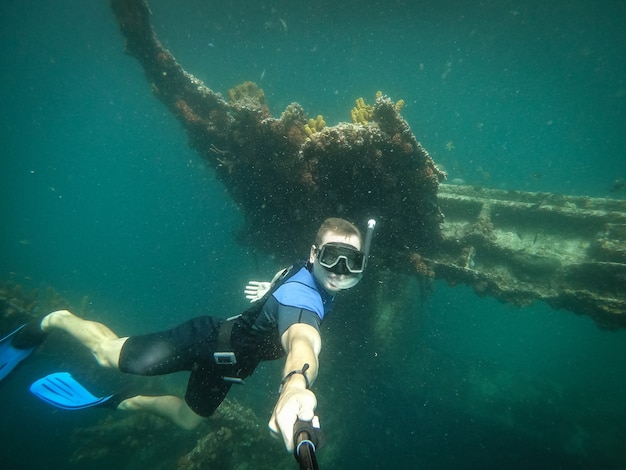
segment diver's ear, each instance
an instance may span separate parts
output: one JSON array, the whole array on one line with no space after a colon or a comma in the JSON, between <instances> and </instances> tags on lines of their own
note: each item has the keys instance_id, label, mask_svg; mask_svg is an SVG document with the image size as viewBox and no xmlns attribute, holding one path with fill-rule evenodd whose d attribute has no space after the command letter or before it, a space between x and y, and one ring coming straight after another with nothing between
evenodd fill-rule
<instances>
[{"instance_id":1,"label":"diver's ear","mask_svg":"<svg viewBox=\"0 0 626 470\"><path fill-rule=\"evenodd\" d=\"M315 259L316 253L317 248L316 245L311 245L310 255L309 259L309 263L313 264Z\"/></svg>"}]
</instances>

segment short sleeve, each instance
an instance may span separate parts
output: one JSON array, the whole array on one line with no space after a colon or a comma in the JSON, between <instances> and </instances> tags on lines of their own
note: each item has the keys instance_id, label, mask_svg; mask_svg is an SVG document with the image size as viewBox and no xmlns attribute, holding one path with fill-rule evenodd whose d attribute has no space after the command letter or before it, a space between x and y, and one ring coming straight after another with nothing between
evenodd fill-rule
<instances>
[{"instance_id":1,"label":"short sleeve","mask_svg":"<svg viewBox=\"0 0 626 470\"><path fill-rule=\"evenodd\" d=\"M293 324L301 323L309 325L319 331L319 328L321 321L317 314L309 310L301 308L279 304L278 309L278 331L281 338L283 334Z\"/></svg>"}]
</instances>

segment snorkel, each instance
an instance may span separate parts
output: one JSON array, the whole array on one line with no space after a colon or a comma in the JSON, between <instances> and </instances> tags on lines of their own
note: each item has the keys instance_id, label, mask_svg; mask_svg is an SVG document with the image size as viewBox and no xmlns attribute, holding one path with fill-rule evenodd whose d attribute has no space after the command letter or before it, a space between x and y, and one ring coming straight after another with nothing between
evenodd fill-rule
<instances>
[{"instance_id":1,"label":"snorkel","mask_svg":"<svg viewBox=\"0 0 626 470\"><path fill-rule=\"evenodd\" d=\"M377 223L375 219L371 219L368 221L368 225L366 233L363 251L365 255L365 259L366 265L369 258L369 254L375 227Z\"/></svg>"}]
</instances>

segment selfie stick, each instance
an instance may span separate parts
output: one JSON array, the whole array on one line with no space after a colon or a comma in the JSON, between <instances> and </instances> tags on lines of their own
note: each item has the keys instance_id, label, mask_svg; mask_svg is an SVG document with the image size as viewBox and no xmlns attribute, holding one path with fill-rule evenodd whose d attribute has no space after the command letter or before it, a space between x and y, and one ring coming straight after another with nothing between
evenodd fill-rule
<instances>
[{"instance_id":1,"label":"selfie stick","mask_svg":"<svg viewBox=\"0 0 626 470\"><path fill-rule=\"evenodd\" d=\"M300 465L300 470L320 470L316 458L316 449L320 449L325 442L325 437L319 426L319 422L316 417L311 421L303 421L299 419L294 423L294 456Z\"/></svg>"}]
</instances>

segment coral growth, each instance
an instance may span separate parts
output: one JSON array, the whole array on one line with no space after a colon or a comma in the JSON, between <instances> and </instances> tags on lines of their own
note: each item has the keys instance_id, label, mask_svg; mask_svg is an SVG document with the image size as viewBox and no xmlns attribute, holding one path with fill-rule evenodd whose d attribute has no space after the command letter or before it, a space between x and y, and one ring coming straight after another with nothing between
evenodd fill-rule
<instances>
[{"instance_id":1,"label":"coral growth","mask_svg":"<svg viewBox=\"0 0 626 470\"><path fill-rule=\"evenodd\" d=\"M10 280L0 285L0 307L2 311L2 316L6 318L17 315L33 315L38 303L39 290L35 289L25 294L22 285Z\"/></svg>"},{"instance_id":2,"label":"coral growth","mask_svg":"<svg viewBox=\"0 0 626 470\"><path fill-rule=\"evenodd\" d=\"M125 468L176 468L180 470L192 470L210 468L244 468L269 469L290 468L294 466L293 457L282 451L281 445L270 437L264 420L260 419L252 410L231 399L226 399L213 417L193 432L185 431L163 419L145 413L121 414L111 414L97 424L75 430L72 437L73 456L72 463L91 468L106 468L121 455L125 456Z\"/></svg>"},{"instance_id":3,"label":"coral growth","mask_svg":"<svg viewBox=\"0 0 626 470\"><path fill-rule=\"evenodd\" d=\"M269 115L269 110L267 106L265 96L263 90L254 83L255 82L247 81L233 88L228 90L228 96L230 104L237 107L244 108L257 111L264 115Z\"/></svg>"},{"instance_id":4,"label":"coral growth","mask_svg":"<svg viewBox=\"0 0 626 470\"><path fill-rule=\"evenodd\" d=\"M303 109L298 103L291 103L282 114L279 120L271 120L272 131L277 135L284 135L288 142L296 149L303 143L307 136L305 131L305 127L308 123L305 111Z\"/></svg>"},{"instance_id":5,"label":"coral growth","mask_svg":"<svg viewBox=\"0 0 626 470\"><path fill-rule=\"evenodd\" d=\"M362 97L359 97L355 102L355 107L351 111L351 118L353 123L357 124L366 125L372 120L373 116L374 109L372 105L367 105Z\"/></svg>"},{"instance_id":6,"label":"coral growth","mask_svg":"<svg viewBox=\"0 0 626 470\"><path fill-rule=\"evenodd\" d=\"M267 451L272 441L264 422L250 409L245 407L235 400L227 399L220 407L215 416L211 418L206 434L198 440L193 450L179 459L177 470L198 470L208 468L247 468L247 464L254 468L265 468L269 469L290 468L294 465L292 458L281 450L279 442L272 451Z\"/></svg>"},{"instance_id":7,"label":"coral growth","mask_svg":"<svg viewBox=\"0 0 626 470\"><path fill-rule=\"evenodd\" d=\"M184 100L181 99L176 101L175 107L185 120L189 123L196 123L202 120L201 119Z\"/></svg>"},{"instance_id":8,"label":"coral growth","mask_svg":"<svg viewBox=\"0 0 626 470\"><path fill-rule=\"evenodd\" d=\"M10 279L0 284L0 331L9 331L31 319L36 317L42 313L55 310L62 308L69 308L70 303L65 299L53 288L48 286L41 289L38 288L30 289ZM82 314L87 307L89 299L85 296L81 302L80 309L76 312Z\"/></svg>"},{"instance_id":9,"label":"coral growth","mask_svg":"<svg viewBox=\"0 0 626 470\"><path fill-rule=\"evenodd\" d=\"M304 127L305 134L309 137L313 135L313 134L321 131L326 125L322 115L318 115L316 119L311 118L308 122Z\"/></svg>"},{"instance_id":10,"label":"coral growth","mask_svg":"<svg viewBox=\"0 0 626 470\"><path fill-rule=\"evenodd\" d=\"M435 274L431 268L425 261L420 254L416 252L412 252L409 256L410 262L414 268L416 274L421 277L427 277L434 278Z\"/></svg>"},{"instance_id":11,"label":"coral growth","mask_svg":"<svg viewBox=\"0 0 626 470\"><path fill-rule=\"evenodd\" d=\"M380 96L372 110L372 120L376 122L377 126L342 123L326 129L315 138L305 141L299 152L299 160L305 164L300 171L301 181L305 182L309 201L319 200L319 206L326 214L333 213L361 220L375 213L385 223L377 236L381 246L392 247L410 247L421 250L437 242L440 217L437 207L436 194L439 180L444 176L436 167L428 154L418 143L406 123L396 111L396 105L388 97ZM314 215L324 218L322 213Z\"/></svg>"},{"instance_id":12,"label":"coral growth","mask_svg":"<svg viewBox=\"0 0 626 470\"><path fill-rule=\"evenodd\" d=\"M366 103L364 99L361 97L355 101L355 106L351 111L351 119L354 124L367 125L374 119L374 115L375 107ZM398 113L402 110L405 104L404 100L401 99L393 104L393 109ZM381 91L377 91L376 96L376 101L383 99L389 100Z\"/></svg>"}]
</instances>

